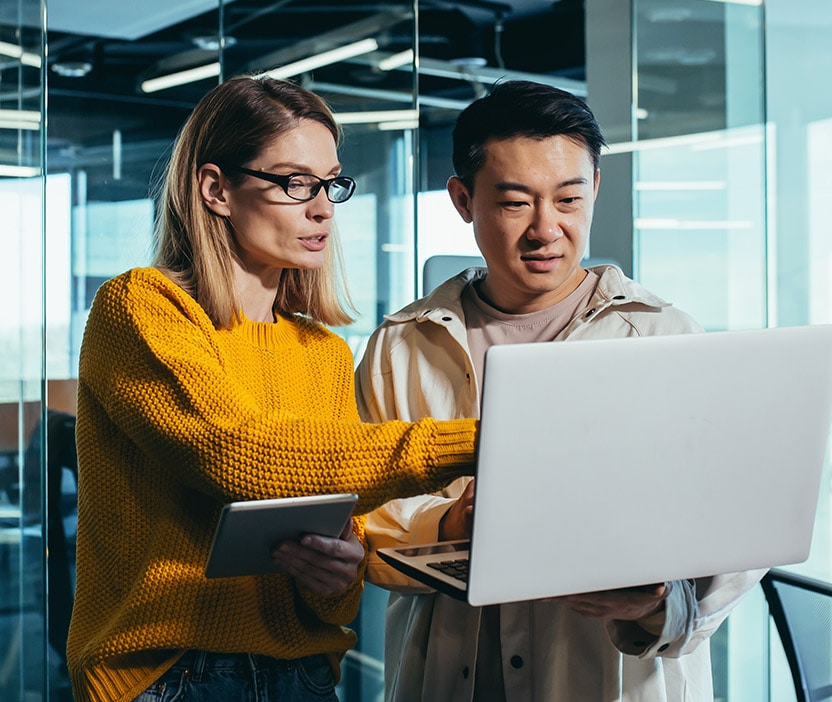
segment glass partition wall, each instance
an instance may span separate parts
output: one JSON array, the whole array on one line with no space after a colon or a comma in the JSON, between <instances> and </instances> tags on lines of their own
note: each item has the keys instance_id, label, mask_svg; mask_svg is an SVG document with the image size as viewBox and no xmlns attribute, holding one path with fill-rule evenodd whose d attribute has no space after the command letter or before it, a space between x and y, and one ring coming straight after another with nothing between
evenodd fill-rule
<instances>
[{"instance_id":1,"label":"glass partition wall","mask_svg":"<svg viewBox=\"0 0 832 702\"><path fill-rule=\"evenodd\" d=\"M44 261L45 244L52 232L44 226L45 180L41 177L43 158L44 95L42 77L44 37L39 0L23 0L13 3L0 3L0 208L3 218L2 231L3 253L0 262L3 310L0 320L0 534L0 699L16 700L43 693L43 682L60 662L46 652L46 498L39 455L44 438L45 363L44 342L48 301L43 292L48 273Z\"/></svg>"},{"instance_id":2,"label":"glass partition wall","mask_svg":"<svg viewBox=\"0 0 832 702\"><path fill-rule=\"evenodd\" d=\"M766 151L763 26L763 5L697 0L635 0L633 11L633 59L637 78L633 103L633 140L628 144L613 144L612 149L632 151L633 273L648 288L692 314L709 331L756 328L768 326L767 304ZM769 684L766 667L760 664L768 655L768 613L758 587L745 599L712 639L715 698L739 702L767 699Z\"/></svg>"},{"instance_id":3,"label":"glass partition wall","mask_svg":"<svg viewBox=\"0 0 832 702\"><path fill-rule=\"evenodd\" d=\"M827 49L819 37L814 51L794 40L809 21L784 0L768 0L777 23L767 26L763 2L718 0L534 0L480 1L408 0L377 3L341 0L146 0L142 3L99 3L88 0L0 0L0 191L3 195L5 308L2 327L0 498L0 700L70 699L62 654L74 583L75 467L71 442L78 349L89 306L101 281L150 260L155 209L153 190L178 129L198 99L218 81L237 74L277 70L324 96L345 130L340 160L358 183L357 196L337 209L337 224L358 322L339 331L359 358L369 334L383 316L423 292L423 263L432 256L478 256L471 229L460 221L443 190L451 170L451 130L456 114L497 79L527 78L553 84L588 98L611 144L602 157L602 183L589 254L615 260L644 284L692 313L710 330L827 321L829 306L823 186L832 107L818 95L804 115L787 67L802 54L807 74ZM715 694L730 702L789 699L786 674L774 640L769 666L769 632L762 597L755 591L713 639ZM384 591L368 586L358 618L359 646L343 661L342 700L382 700ZM829 579L829 494L819 515L819 537L807 573ZM806 8L832 26L824 0L800 0ZM768 86L765 62L779 67ZM801 236L787 229L793 220L803 223ZM807 198L795 220L795 201Z\"/></svg>"}]
</instances>

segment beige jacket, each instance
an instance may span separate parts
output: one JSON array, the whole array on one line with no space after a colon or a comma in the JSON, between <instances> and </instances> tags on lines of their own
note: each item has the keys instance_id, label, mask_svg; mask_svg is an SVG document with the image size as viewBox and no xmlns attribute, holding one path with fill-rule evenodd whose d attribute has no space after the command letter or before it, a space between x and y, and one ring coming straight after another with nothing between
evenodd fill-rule
<instances>
[{"instance_id":1,"label":"beige jacket","mask_svg":"<svg viewBox=\"0 0 832 702\"><path fill-rule=\"evenodd\" d=\"M633 623L588 619L554 602L542 600L500 606L500 641L507 702L709 702L713 700L709 645L703 645L746 591L760 579L762 571L673 583L660 635L651 637ZM374 552L378 547L437 541L439 520L470 479L464 478L437 494L396 500L371 513L366 528L371 551L368 580L392 591L386 617L385 650L385 687L387 702L472 701L481 610L429 590L383 563ZM359 410L364 420L378 422L390 419L413 421L424 416L447 418L478 416L479 394L468 349L459 293L470 280L485 275L484 269L469 269L393 315L373 334L355 376ZM588 306L567 325L557 341L701 332L696 321L639 286L613 265L594 268L601 280Z\"/></svg>"}]
</instances>

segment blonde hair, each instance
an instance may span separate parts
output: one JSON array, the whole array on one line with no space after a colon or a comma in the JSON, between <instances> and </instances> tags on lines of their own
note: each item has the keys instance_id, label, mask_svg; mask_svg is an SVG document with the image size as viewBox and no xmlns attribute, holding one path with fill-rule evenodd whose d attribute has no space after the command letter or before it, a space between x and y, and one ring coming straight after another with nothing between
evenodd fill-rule
<instances>
[{"instance_id":1,"label":"blonde hair","mask_svg":"<svg viewBox=\"0 0 832 702\"><path fill-rule=\"evenodd\" d=\"M341 134L327 105L320 97L296 84L264 77L243 76L226 80L206 94L196 106L179 133L161 185L160 210L155 233L156 252L153 265L163 271L197 300L218 328L230 328L241 319L241 306L232 269L232 230L229 222L208 209L201 199L197 171L204 164L243 164L255 159L267 145L305 120L317 121L329 130L338 146ZM353 322L352 307L344 281L340 248L333 230L321 269L284 269L273 308L276 313L286 316L300 315L331 326L340 326ZM232 181L243 176L227 175Z\"/></svg>"}]
</instances>

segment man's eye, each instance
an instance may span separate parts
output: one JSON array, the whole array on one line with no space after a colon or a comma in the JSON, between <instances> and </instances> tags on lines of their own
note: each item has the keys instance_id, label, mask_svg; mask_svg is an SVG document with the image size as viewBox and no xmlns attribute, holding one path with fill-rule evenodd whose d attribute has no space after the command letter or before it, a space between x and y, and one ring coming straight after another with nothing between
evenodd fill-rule
<instances>
[{"instance_id":1,"label":"man's eye","mask_svg":"<svg viewBox=\"0 0 832 702\"><path fill-rule=\"evenodd\" d=\"M518 208L526 205L525 201L504 201L500 204L505 207Z\"/></svg>"}]
</instances>

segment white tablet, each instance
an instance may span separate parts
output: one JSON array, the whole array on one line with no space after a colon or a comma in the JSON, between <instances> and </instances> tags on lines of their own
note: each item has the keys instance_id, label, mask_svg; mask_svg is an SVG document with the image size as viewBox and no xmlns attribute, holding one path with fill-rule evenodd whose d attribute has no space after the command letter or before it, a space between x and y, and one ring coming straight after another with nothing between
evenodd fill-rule
<instances>
[{"instance_id":1,"label":"white tablet","mask_svg":"<svg viewBox=\"0 0 832 702\"><path fill-rule=\"evenodd\" d=\"M280 572L280 568L272 560L271 552L276 545L285 540L298 540L302 535L310 533L333 537L340 536L351 514L358 498L357 494L334 494L235 502L225 505L219 518L205 572L207 578L218 578Z\"/></svg>"}]
</instances>

